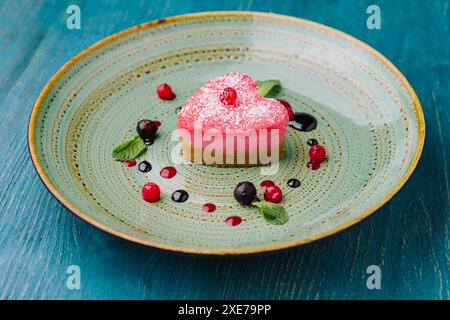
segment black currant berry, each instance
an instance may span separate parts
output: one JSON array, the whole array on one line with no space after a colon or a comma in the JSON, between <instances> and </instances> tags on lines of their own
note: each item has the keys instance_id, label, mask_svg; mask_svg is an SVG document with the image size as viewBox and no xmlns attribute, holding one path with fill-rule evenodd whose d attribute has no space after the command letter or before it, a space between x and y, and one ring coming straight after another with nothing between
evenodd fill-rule
<instances>
[{"instance_id":1,"label":"black currant berry","mask_svg":"<svg viewBox=\"0 0 450 320\"><path fill-rule=\"evenodd\" d=\"M234 192L234 196L237 201L242 205L249 205L255 200L256 196L256 189L253 183L246 181L242 182L241 182L235 187Z\"/></svg>"},{"instance_id":2,"label":"black currant berry","mask_svg":"<svg viewBox=\"0 0 450 320\"><path fill-rule=\"evenodd\" d=\"M144 173L151 171L152 167L150 163L147 161L143 161L139 163L138 167L139 171L140 171Z\"/></svg>"},{"instance_id":3,"label":"black currant berry","mask_svg":"<svg viewBox=\"0 0 450 320\"><path fill-rule=\"evenodd\" d=\"M146 119L139 121L137 125L136 130L140 137L145 141L154 141L158 127L153 121Z\"/></svg>"}]
</instances>

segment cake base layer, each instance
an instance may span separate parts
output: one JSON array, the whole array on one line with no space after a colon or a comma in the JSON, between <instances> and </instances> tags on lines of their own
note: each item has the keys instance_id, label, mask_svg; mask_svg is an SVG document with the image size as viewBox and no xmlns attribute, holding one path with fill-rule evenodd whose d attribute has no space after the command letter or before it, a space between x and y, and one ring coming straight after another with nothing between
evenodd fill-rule
<instances>
[{"instance_id":1,"label":"cake base layer","mask_svg":"<svg viewBox=\"0 0 450 320\"><path fill-rule=\"evenodd\" d=\"M279 161L283 158L285 153L284 146L284 140L277 145L267 150L260 150L252 152L216 152L215 150L210 153L201 148L194 148L194 146L189 143L182 141L182 150L183 158L190 161L206 165L210 165L222 167L245 167L267 165Z\"/></svg>"}]
</instances>

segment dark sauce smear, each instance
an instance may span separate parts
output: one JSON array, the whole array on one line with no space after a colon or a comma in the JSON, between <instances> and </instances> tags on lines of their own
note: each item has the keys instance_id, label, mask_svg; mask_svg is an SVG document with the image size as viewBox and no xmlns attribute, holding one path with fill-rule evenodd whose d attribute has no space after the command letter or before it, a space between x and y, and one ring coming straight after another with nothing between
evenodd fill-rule
<instances>
[{"instance_id":1,"label":"dark sauce smear","mask_svg":"<svg viewBox=\"0 0 450 320\"><path fill-rule=\"evenodd\" d=\"M123 161L123 164L128 167L132 167L136 165L138 163L134 160L127 160Z\"/></svg>"},{"instance_id":2,"label":"dark sauce smear","mask_svg":"<svg viewBox=\"0 0 450 320\"><path fill-rule=\"evenodd\" d=\"M312 115L305 113L296 113L293 120L289 121L289 125L293 128L300 131L304 132L308 132L313 130L316 129L317 125L317 121Z\"/></svg>"},{"instance_id":3,"label":"dark sauce smear","mask_svg":"<svg viewBox=\"0 0 450 320\"><path fill-rule=\"evenodd\" d=\"M307 167L312 170L318 170L320 167L320 162L315 161L311 160L307 163Z\"/></svg>"},{"instance_id":4,"label":"dark sauce smear","mask_svg":"<svg viewBox=\"0 0 450 320\"><path fill-rule=\"evenodd\" d=\"M152 167L150 163L147 161L143 161L139 163L138 167L139 171L140 171L144 173L151 171Z\"/></svg>"},{"instance_id":5,"label":"dark sauce smear","mask_svg":"<svg viewBox=\"0 0 450 320\"><path fill-rule=\"evenodd\" d=\"M154 143L154 139L145 139L144 142L145 145L148 146L152 145Z\"/></svg>"},{"instance_id":6,"label":"dark sauce smear","mask_svg":"<svg viewBox=\"0 0 450 320\"><path fill-rule=\"evenodd\" d=\"M300 184L301 184L299 180L294 178L292 178L287 181L288 186L292 188L296 188L300 186Z\"/></svg>"},{"instance_id":7,"label":"dark sauce smear","mask_svg":"<svg viewBox=\"0 0 450 320\"><path fill-rule=\"evenodd\" d=\"M181 203L181 202L185 202L188 198L189 196L187 192L183 190L175 190L177 191L173 192L172 197L171 197L173 201Z\"/></svg>"}]
</instances>

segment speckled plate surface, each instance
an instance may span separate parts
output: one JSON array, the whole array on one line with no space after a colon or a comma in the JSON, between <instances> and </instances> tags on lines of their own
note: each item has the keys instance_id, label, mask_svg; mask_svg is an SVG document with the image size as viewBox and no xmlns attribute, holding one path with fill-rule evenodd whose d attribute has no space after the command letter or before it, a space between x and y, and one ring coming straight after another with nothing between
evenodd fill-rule
<instances>
[{"instance_id":1,"label":"speckled plate surface","mask_svg":"<svg viewBox=\"0 0 450 320\"><path fill-rule=\"evenodd\" d=\"M29 127L29 145L32 158L38 172L47 187L66 207L86 221L117 236L146 245L175 251L204 254L242 254L274 250L306 243L340 231L367 217L386 202L401 188L413 171L421 154L425 134L423 114L418 100L408 82L394 66L377 52L361 42L339 31L308 21L280 15L243 12L216 12L185 15L152 22L129 29L105 39L79 54L60 69L43 90L33 109ZM305 134L289 128L286 140L287 157L281 161L279 172L274 176L262 176L259 168L219 168L194 164L173 164L179 151L179 141L171 135L176 126L176 109L210 79L228 72L243 72L257 79L280 79L283 87L280 97L290 101L295 111L307 112L318 118L318 128ZM289 222L282 226L270 225L252 208L243 208L233 199L232 190L239 181L248 180L257 184L266 179L274 180L284 191L283 203L290 216ZM154 166L147 175L112 160L111 152L114 147L135 134L135 124L143 117L162 121L158 139L144 157ZM306 168L309 138L315 138L328 149L328 160L317 172ZM156 203L146 203L141 198L140 187L149 180L158 183L162 190L162 200ZM155 87L164 82L171 84L178 97L173 101L162 101L155 95ZM175 189L186 189L191 196L186 203L175 203L169 197ZM159 177L160 168L172 164L179 170L177 176L170 180ZM229 215L240 215L244 220L239 226L231 227L223 222ZM218 209L213 213L202 212L202 205L208 202L216 203ZM303 184L294 190L286 185L288 178L298 178Z\"/></svg>"}]
</instances>

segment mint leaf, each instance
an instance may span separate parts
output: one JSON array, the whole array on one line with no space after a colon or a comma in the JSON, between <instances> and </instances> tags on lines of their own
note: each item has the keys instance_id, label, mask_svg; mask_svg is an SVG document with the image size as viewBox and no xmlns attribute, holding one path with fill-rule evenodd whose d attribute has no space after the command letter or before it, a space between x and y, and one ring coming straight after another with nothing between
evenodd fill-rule
<instances>
[{"instance_id":1,"label":"mint leaf","mask_svg":"<svg viewBox=\"0 0 450 320\"><path fill-rule=\"evenodd\" d=\"M289 217L284 207L280 205L264 201L256 201L251 203L253 206L258 207L259 211L270 224L278 225L282 225L286 223L289 219Z\"/></svg>"},{"instance_id":2,"label":"mint leaf","mask_svg":"<svg viewBox=\"0 0 450 320\"><path fill-rule=\"evenodd\" d=\"M279 80L267 80L263 81L257 81L258 87L258 91L261 96L271 98L275 97L281 90L281 85Z\"/></svg>"},{"instance_id":3,"label":"mint leaf","mask_svg":"<svg viewBox=\"0 0 450 320\"><path fill-rule=\"evenodd\" d=\"M143 139L136 135L134 138L121 144L114 149L112 153L114 160L119 161L132 160L138 157L145 151L147 147L144 142Z\"/></svg>"}]
</instances>

